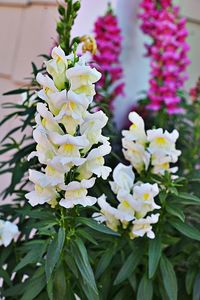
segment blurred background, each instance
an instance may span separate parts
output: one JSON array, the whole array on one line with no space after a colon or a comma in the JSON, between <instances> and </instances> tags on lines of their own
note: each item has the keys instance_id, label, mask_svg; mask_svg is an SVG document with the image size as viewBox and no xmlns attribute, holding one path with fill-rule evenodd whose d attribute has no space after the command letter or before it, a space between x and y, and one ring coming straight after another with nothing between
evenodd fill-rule
<instances>
[{"instance_id":1,"label":"blurred background","mask_svg":"<svg viewBox=\"0 0 200 300\"><path fill-rule=\"evenodd\" d=\"M11 101L21 101L18 97L8 96L3 98L2 93L25 85L31 71L31 62L41 65L42 59L39 54L48 54L57 39L56 28L56 22L58 18L56 0L0 0L0 103ZM149 71L149 63L147 58L144 58L144 40L145 38L139 29L139 22L137 18L138 12L139 0L112 0L111 3L119 18L119 22L124 36L122 57L121 58L125 73L126 91L126 99L119 99L116 109L116 118L118 121L127 110L137 99L141 91L147 89L148 85ZM180 0L176 1L181 7L181 14L186 17L188 21L189 39L188 39L191 49L189 55L192 62L188 69L189 73L189 79L186 85L186 90L194 86L200 74L200 60L199 56L200 42L200 0ZM82 6L73 30L74 35L92 34L94 22L96 21L97 17L104 14L106 10L108 1L104 0L81 0ZM0 138L6 133L8 125L1 127ZM0 184L0 189L5 185L6 177ZM4 115L4 111L0 108L0 119ZM9 128L14 124L9 124Z\"/></svg>"},{"instance_id":2,"label":"blurred background","mask_svg":"<svg viewBox=\"0 0 200 300\"><path fill-rule=\"evenodd\" d=\"M4 92L22 85L26 82L25 78L28 77L31 71L31 60L40 65L42 58L37 57L40 54L49 53L57 38L56 31L57 9L56 0L0 0L0 94ZM148 59L143 57L144 51L144 38L139 29L139 22L137 18L139 0L114 0L110 1L118 16L124 37L122 58L122 62L125 70L126 90L128 105L135 101L139 92L147 88L148 74L149 74L148 65ZM194 85L200 73L200 60L199 56L200 42L200 0L181 0L176 1L181 7L181 13L188 18L189 42L191 47L190 56L192 63L189 68L189 78L186 89ZM74 35L80 35L93 32L93 24L99 15L103 15L106 10L108 0L82 0L82 6L74 28ZM8 100L8 97L1 97L1 103Z\"/></svg>"}]
</instances>

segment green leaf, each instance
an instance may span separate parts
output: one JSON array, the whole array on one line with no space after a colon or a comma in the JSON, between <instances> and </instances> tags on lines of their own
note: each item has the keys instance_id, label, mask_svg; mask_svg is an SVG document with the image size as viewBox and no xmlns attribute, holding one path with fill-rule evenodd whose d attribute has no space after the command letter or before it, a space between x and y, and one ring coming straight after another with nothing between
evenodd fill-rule
<instances>
[{"instance_id":1,"label":"green leaf","mask_svg":"<svg viewBox=\"0 0 200 300\"><path fill-rule=\"evenodd\" d=\"M85 218L81 217L77 218L77 221L81 222L80 223L84 224L93 229L96 231L106 234L117 236L119 236L119 234L118 233L113 231L106 226L102 224L97 223L95 220Z\"/></svg>"},{"instance_id":2,"label":"green leaf","mask_svg":"<svg viewBox=\"0 0 200 300\"><path fill-rule=\"evenodd\" d=\"M48 282L57 263L59 259L64 245L65 237L65 229L61 227L58 233L51 242L48 248L46 260L45 265L46 278L47 282Z\"/></svg>"},{"instance_id":3,"label":"green leaf","mask_svg":"<svg viewBox=\"0 0 200 300\"><path fill-rule=\"evenodd\" d=\"M139 284L137 295L137 300L152 300L153 298L153 286L152 281L148 279L146 275L144 275Z\"/></svg>"},{"instance_id":4,"label":"green leaf","mask_svg":"<svg viewBox=\"0 0 200 300\"><path fill-rule=\"evenodd\" d=\"M177 280L175 272L172 264L168 258L164 256L162 256L160 262L160 268L163 282L166 293L168 295L169 299L170 300L177 300Z\"/></svg>"},{"instance_id":5,"label":"green leaf","mask_svg":"<svg viewBox=\"0 0 200 300\"><path fill-rule=\"evenodd\" d=\"M18 89L12 90L3 94L4 96L9 95L21 94L28 91L26 90L28 89L20 89L22 88Z\"/></svg>"},{"instance_id":6,"label":"green leaf","mask_svg":"<svg viewBox=\"0 0 200 300\"><path fill-rule=\"evenodd\" d=\"M180 193L177 195L179 196L177 197L182 199L181 200L180 202L180 199L179 199L179 203L181 204L188 205L196 205L200 204L200 198L197 197L193 195L186 193Z\"/></svg>"},{"instance_id":7,"label":"green leaf","mask_svg":"<svg viewBox=\"0 0 200 300\"><path fill-rule=\"evenodd\" d=\"M115 285L119 284L131 276L140 262L143 255L143 249L137 247L129 256L123 265L118 274L114 282L114 286Z\"/></svg>"},{"instance_id":8,"label":"green leaf","mask_svg":"<svg viewBox=\"0 0 200 300\"><path fill-rule=\"evenodd\" d=\"M40 244L35 245L30 252L27 253L20 261L17 265L14 270L14 272L16 272L23 268L25 266L29 264L35 263L39 262L46 249L46 245L43 240L42 242L41 240Z\"/></svg>"},{"instance_id":9,"label":"green leaf","mask_svg":"<svg viewBox=\"0 0 200 300\"><path fill-rule=\"evenodd\" d=\"M196 272L197 273L195 269L189 269L187 272L185 280L186 290L189 296L190 295L191 295L193 288L194 281L196 276Z\"/></svg>"},{"instance_id":10,"label":"green leaf","mask_svg":"<svg viewBox=\"0 0 200 300\"><path fill-rule=\"evenodd\" d=\"M53 283L52 276L48 282L47 287L47 291L49 299L50 300L54 300L53 293Z\"/></svg>"},{"instance_id":11,"label":"green leaf","mask_svg":"<svg viewBox=\"0 0 200 300\"><path fill-rule=\"evenodd\" d=\"M159 236L156 236L156 238L152 240L149 240L148 257L148 274L149 278L152 278L154 275L157 269L160 259L162 250L161 245L161 240Z\"/></svg>"},{"instance_id":12,"label":"green leaf","mask_svg":"<svg viewBox=\"0 0 200 300\"><path fill-rule=\"evenodd\" d=\"M81 239L80 238L76 238L72 244L72 251L74 260L79 271L83 279L89 288L97 295L98 295L98 292L94 276L89 260L88 256L87 251Z\"/></svg>"},{"instance_id":13,"label":"green leaf","mask_svg":"<svg viewBox=\"0 0 200 300\"><path fill-rule=\"evenodd\" d=\"M8 273L5 269L1 268L0 269L0 278L4 280L9 287L10 285L11 287L12 283L10 279L10 277Z\"/></svg>"},{"instance_id":14,"label":"green leaf","mask_svg":"<svg viewBox=\"0 0 200 300\"><path fill-rule=\"evenodd\" d=\"M183 222L185 221L185 216L182 209L176 205L171 203L167 203L166 208L166 210L169 214L178 218Z\"/></svg>"},{"instance_id":15,"label":"green leaf","mask_svg":"<svg viewBox=\"0 0 200 300\"><path fill-rule=\"evenodd\" d=\"M95 276L97 279L101 276L109 265L111 261L112 260L115 253L115 250L111 248L112 249L107 249L103 254L100 259L98 263L96 271Z\"/></svg>"},{"instance_id":16,"label":"green leaf","mask_svg":"<svg viewBox=\"0 0 200 300\"><path fill-rule=\"evenodd\" d=\"M199 300L200 298L200 273L198 273L195 279L193 290L193 296L192 300Z\"/></svg>"},{"instance_id":17,"label":"green leaf","mask_svg":"<svg viewBox=\"0 0 200 300\"><path fill-rule=\"evenodd\" d=\"M200 231L197 229L193 227L178 220L175 220L171 223L174 228L187 237L195 240L200 241Z\"/></svg>"},{"instance_id":18,"label":"green leaf","mask_svg":"<svg viewBox=\"0 0 200 300\"><path fill-rule=\"evenodd\" d=\"M40 276L38 276L34 278L30 279L30 280L27 284L25 291L21 299L22 300L30 300L35 299L35 297L39 295L44 288L46 284L45 278L45 274L44 273Z\"/></svg>"},{"instance_id":19,"label":"green leaf","mask_svg":"<svg viewBox=\"0 0 200 300\"><path fill-rule=\"evenodd\" d=\"M62 262L58 267L55 272L54 281L54 295L55 299L64 300L66 299L66 279L64 265Z\"/></svg>"}]
</instances>

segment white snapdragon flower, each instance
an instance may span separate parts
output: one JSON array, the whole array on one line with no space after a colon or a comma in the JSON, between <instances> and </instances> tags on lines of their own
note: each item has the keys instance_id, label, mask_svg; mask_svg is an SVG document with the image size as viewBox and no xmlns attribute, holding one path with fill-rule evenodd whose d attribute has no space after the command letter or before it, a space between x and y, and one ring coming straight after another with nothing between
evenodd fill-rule
<instances>
[{"instance_id":1,"label":"white snapdragon flower","mask_svg":"<svg viewBox=\"0 0 200 300\"><path fill-rule=\"evenodd\" d=\"M124 156L132 165L137 171L139 173L140 173L144 170L147 170L149 166L150 160L150 155L142 144L136 143L129 141L124 138L122 140L122 144L124 148L122 151L123 151Z\"/></svg>"},{"instance_id":2,"label":"white snapdragon flower","mask_svg":"<svg viewBox=\"0 0 200 300\"><path fill-rule=\"evenodd\" d=\"M111 149L110 145L107 143L102 145L97 148L92 149L87 156L85 160L85 163L80 166L77 170L80 179L84 179L82 178L88 179L94 174L98 177L102 177L104 180L108 178L109 175L112 170L111 168L104 165L105 161L104 156L110 153Z\"/></svg>"},{"instance_id":3,"label":"white snapdragon flower","mask_svg":"<svg viewBox=\"0 0 200 300\"><path fill-rule=\"evenodd\" d=\"M117 208L119 212L124 212L122 213L126 214L126 219L127 221L131 221L131 220L135 219L135 209L137 202L134 200L133 195L124 190L122 190L117 194L117 198L120 203Z\"/></svg>"},{"instance_id":4,"label":"white snapdragon flower","mask_svg":"<svg viewBox=\"0 0 200 300\"><path fill-rule=\"evenodd\" d=\"M113 208L106 200L106 196L103 194L102 196L98 198L98 204L100 207L101 208L100 213L95 213L93 214L93 218L98 222L103 223L101 222L106 222L106 225L111 229L115 231L117 231L120 224L119 220L116 217L117 213L117 209Z\"/></svg>"},{"instance_id":5,"label":"white snapdragon flower","mask_svg":"<svg viewBox=\"0 0 200 300\"><path fill-rule=\"evenodd\" d=\"M133 189L133 197L135 201L135 205L136 217L137 219L140 218L144 217L147 213L156 209L160 209L161 207L156 204L154 200L154 199L159 193L159 189L157 184L141 183L142 184L135 185Z\"/></svg>"},{"instance_id":6,"label":"white snapdragon flower","mask_svg":"<svg viewBox=\"0 0 200 300\"><path fill-rule=\"evenodd\" d=\"M87 196L88 191L86 190L94 186L95 180L95 178L91 178L90 180L82 180L81 182L75 181L70 182L67 186L63 185L59 186L64 190L65 190L65 198L61 199L59 203L61 207L62 206L66 208L71 208L79 204L85 207L86 206L90 206L94 205L97 201L96 197Z\"/></svg>"},{"instance_id":7,"label":"white snapdragon flower","mask_svg":"<svg viewBox=\"0 0 200 300\"><path fill-rule=\"evenodd\" d=\"M158 174L165 175L163 174L167 171L171 173L176 173L178 171L178 167L170 167L170 163L178 161L177 160L176 158L176 161L172 161L172 158L170 156L166 156L158 153L159 154L153 154L152 157L152 167L153 165L152 172L154 174Z\"/></svg>"},{"instance_id":8,"label":"white snapdragon flower","mask_svg":"<svg viewBox=\"0 0 200 300\"><path fill-rule=\"evenodd\" d=\"M124 130L122 131L122 135L129 141L134 141L143 145L145 145L147 142L147 137L145 131L145 127L143 119L135 112L131 112L129 115L129 120L130 120L132 124L129 129L130 130Z\"/></svg>"},{"instance_id":9,"label":"white snapdragon flower","mask_svg":"<svg viewBox=\"0 0 200 300\"><path fill-rule=\"evenodd\" d=\"M131 166L126 166L121 163L119 163L115 168L113 172L113 177L114 181L113 182L109 182L111 186L112 191L116 194L117 194L122 190L128 191L129 192L132 190L134 181L135 179L135 175L133 171Z\"/></svg>"},{"instance_id":10,"label":"white snapdragon flower","mask_svg":"<svg viewBox=\"0 0 200 300\"><path fill-rule=\"evenodd\" d=\"M90 147L91 146L100 142L103 143L107 141L109 139L102 136L102 129L104 128L108 121L108 117L101 111L97 111L99 112L92 113L92 114L88 112L87 113L84 120L83 124L81 124L81 126L80 131L82 135L85 134L90 143Z\"/></svg>"},{"instance_id":11,"label":"white snapdragon flower","mask_svg":"<svg viewBox=\"0 0 200 300\"><path fill-rule=\"evenodd\" d=\"M60 90L64 89L65 87L65 83L67 79L66 76L66 71L68 67L68 64L67 59L64 52L59 45L58 47L54 47L51 54L52 58L51 60L50 60L46 63L47 71L52 77L56 87Z\"/></svg>"},{"instance_id":12,"label":"white snapdragon flower","mask_svg":"<svg viewBox=\"0 0 200 300\"><path fill-rule=\"evenodd\" d=\"M68 69L66 72L67 77L70 83L71 89L78 94L83 93L87 95L88 96L94 96L95 94L94 83L96 83L101 77L101 73L96 70L96 69L86 65L81 65L78 63L73 67Z\"/></svg>"},{"instance_id":13,"label":"white snapdragon flower","mask_svg":"<svg viewBox=\"0 0 200 300\"><path fill-rule=\"evenodd\" d=\"M147 137L149 144L150 142L148 149L151 154L157 153L170 154L172 151L172 154L179 156L181 153L180 151L175 150L175 144L179 136L179 134L177 130L174 130L170 133L166 130L164 133L163 129L159 128L160 129L156 129L148 130L147 133Z\"/></svg>"},{"instance_id":14,"label":"white snapdragon flower","mask_svg":"<svg viewBox=\"0 0 200 300\"><path fill-rule=\"evenodd\" d=\"M152 225L150 224L154 224L157 223L159 218L159 214L152 214L152 215L147 217L143 219L143 218L137 220L137 219L132 222L133 226L131 230L130 237L132 239L136 238L137 237L142 237L146 234L148 238L153 239L155 238L155 235L153 231L152 230Z\"/></svg>"},{"instance_id":15,"label":"white snapdragon flower","mask_svg":"<svg viewBox=\"0 0 200 300\"><path fill-rule=\"evenodd\" d=\"M2 246L2 245L6 247L10 244L13 239L17 237L19 233L18 226L15 224L11 222L7 221L0 220L0 246Z\"/></svg>"},{"instance_id":16,"label":"white snapdragon flower","mask_svg":"<svg viewBox=\"0 0 200 300\"><path fill-rule=\"evenodd\" d=\"M57 115L62 107L63 103L64 105L66 101L66 90L59 91L56 87L53 80L47 75L44 75L40 73L38 73L36 79L39 84L43 86L43 89L38 92L38 97L45 101L48 104L51 111L54 115Z\"/></svg>"},{"instance_id":17,"label":"white snapdragon flower","mask_svg":"<svg viewBox=\"0 0 200 300\"><path fill-rule=\"evenodd\" d=\"M55 200L57 199L59 195L56 190L56 186L64 181L63 174L58 174L60 173L55 174L58 176L50 176L35 170L29 170L29 180L35 184L35 190L30 192L25 195L26 199L28 199L30 204L33 206L40 204L48 203L53 205L58 202Z\"/></svg>"}]
</instances>

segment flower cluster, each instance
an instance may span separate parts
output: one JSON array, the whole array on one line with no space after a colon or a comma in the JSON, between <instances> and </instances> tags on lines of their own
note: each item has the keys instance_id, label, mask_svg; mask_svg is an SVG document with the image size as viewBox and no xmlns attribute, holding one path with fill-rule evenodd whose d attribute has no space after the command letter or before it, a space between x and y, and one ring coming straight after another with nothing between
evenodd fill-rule
<instances>
[{"instance_id":1,"label":"flower cluster","mask_svg":"<svg viewBox=\"0 0 200 300\"><path fill-rule=\"evenodd\" d=\"M149 81L150 87L148 92L148 96L151 102L148 107L150 109L156 111L166 107L168 114L174 114L182 112L180 105L181 99L177 93L183 86L185 81L188 77L186 70L187 67L190 62L187 55L189 48L186 39L188 35L188 31L186 29L186 18L179 18L179 7L173 5L171 0L161 0L159 3L153 0L143 0L141 4L143 11L140 15L142 22L141 28L143 32L151 37L153 41L151 45L146 45L147 51L147 56L150 57L151 77Z\"/></svg>"},{"instance_id":2,"label":"flower cluster","mask_svg":"<svg viewBox=\"0 0 200 300\"><path fill-rule=\"evenodd\" d=\"M13 223L6 221L0 220L0 246L3 245L6 247L10 244L13 239L17 237L19 233L18 226Z\"/></svg>"},{"instance_id":3,"label":"flower cluster","mask_svg":"<svg viewBox=\"0 0 200 300\"><path fill-rule=\"evenodd\" d=\"M29 159L37 155L39 161L44 167L43 172L33 170L29 170L29 178L35 185L35 190L28 193L26 196L32 206L47 203L54 207L58 204L66 208L71 208L79 204L83 206L93 205L98 199L88 196L88 189L94 186L95 182L93 175L106 179L112 169L104 165L104 156L111 152L111 148L108 139L102 135L102 129L106 124L108 119L102 111L91 113L88 110L95 94L95 88L94 84L100 79L101 75L95 68L91 68L86 62L84 56L80 57L73 55L66 56L61 47L55 47L52 51L52 59L46 63L49 75L37 74L37 81L44 87L38 93L39 97L47 103L37 103L36 126L33 132L33 136L37 144L36 150L29 157Z\"/></svg>"},{"instance_id":4,"label":"flower cluster","mask_svg":"<svg viewBox=\"0 0 200 300\"><path fill-rule=\"evenodd\" d=\"M174 130L170 133L160 128L145 131L145 127L143 119L135 112L131 112L129 115L129 119L132 124L128 130L122 130L123 139L122 137L123 152L125 157L139 173L146 171L150 168L153 174L159 174L163 175L167 171L173 173L177 172L177 167L170 168L170 163L176 163L182 151L176 150L176 142L179 135L177 130Z\"/></svg>"},{"instance_id":5,"label":"flower cluster","mask_svg":"<svg viewBox=\"0 0 200 300\"><path fill-rule=\"evenodd\" d=\"M110 182L110 185L112 190L116 196L118 203L116 208L111 206L106 200L105 194L98 199L98 203L101 209L100 213L96 213L92 216L98 221L101 222L105 222L108 227L115 231L118 231L121 225L124 229L128 229L130 238L133 239L137 237L142 237L146 234L149 238L153 239L156 236L152 230L152 225L158 222L159 217L159 213L155 214L147 215L148 213L161 208L155 203L154 198L158 195L159 191L157 184L153 184L145 183L138 182L134 184L135 176L132 170L132 166L126 166L120 163L114 170L113 175L114 181Z\"/></svg>"},{"instance_id":6,"label":"flower cluster","mask_svg":"<svg viewBox=\"0 0 200 300\"><path fill-rule=\"evenodd\" d=\"M123 77L123 70L120 63L119 58L121 51L121 42L122 40L121 31L118 25L117 17L109 9L106 15L98 18L95 24L95 29L94 29L97 46L97 53L92 57L97 64L101 73L103 75L101 79L97 84L97 95L96 97L97 101L102 101L104 97L109 97L109 104L112 109L113 100L118 96L124 95L124 82L122 81ZM108 89L109 95L106 95L106 89Z\"/></svg>"}]
</instances>

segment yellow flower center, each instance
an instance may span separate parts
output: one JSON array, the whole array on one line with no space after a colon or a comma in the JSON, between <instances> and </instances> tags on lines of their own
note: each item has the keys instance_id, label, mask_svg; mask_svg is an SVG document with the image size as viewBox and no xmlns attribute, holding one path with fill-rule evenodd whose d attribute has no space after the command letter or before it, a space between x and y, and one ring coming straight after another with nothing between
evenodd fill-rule
<instances>
[{"instance_id":1,"label":"yellow flower center","mask_svg":"<svg viewBox=\"0 0 200 300\"><path fill-rule=\"evenodd\" d=\"M157 137L155 140L156 144L161 145L167 144L166 143L166 139L163 137Z\"/></svg>"},{"instance_id":2,"label":"yellow flower center","mask_svg":"<svg viewBox=\"0 0 200 300\"><path fill-rule=\"evenodd\" d=\"M137 126L134 122L130 127L130 131L132 129L136 129L137 127Z\"/></svg>"},{"instance_id":3,"label":"yellow flower center","mask_svg":"<svg viewBox=\"0 0 200 300\"><path fill-rule=\"evenodd\" d=\"M147 201L148 200L150 195L148 194L150 193L145 193L143 196L144 200Z\"/></svg>"},{"instance_id":4,"label":"yellow flower center","mask_svg":"<svg viewBox=\"0 0 200 300\"><path fill-rule=\"evenodd\" d=\"M128 201L126 200L123 201L123 206L126 208L130 208L131 207Z\"/></svg>"}]
</instances>

